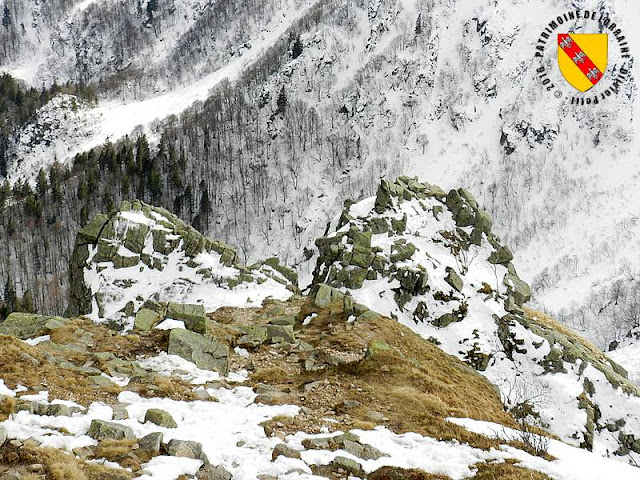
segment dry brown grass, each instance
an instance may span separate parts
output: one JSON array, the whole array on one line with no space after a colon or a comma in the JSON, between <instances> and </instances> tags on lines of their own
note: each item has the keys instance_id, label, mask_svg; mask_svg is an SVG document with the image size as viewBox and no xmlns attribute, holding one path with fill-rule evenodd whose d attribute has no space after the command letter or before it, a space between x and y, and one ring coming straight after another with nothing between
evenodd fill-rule
<instances>
[{"instance_id":1,"label":"dry brown grass","mask_svg":"<svg viewBox=\"0 0 640 480\"><path fill-rule=\"evenodd\" d=\"M106 440L99 443L94 452L93 458L100 459L105 459L117 463L124 468L128 468L135 472L140 471L142 465L150 460L153 456L150 452L141 450L138 447L137 440Z\"/></svg>"},{"instance_id":2,"label":"dry brown grass","mask_svg":"<svg viewBox=\"0 0 640 480\"><path fill-rule=\"evenodd\" d=\"M63 327L52 332L51 339L55 344L70 347L62 350L42 344L33 347L13 337L0 335L0 376L10 388L14 388L20 383L29 389L26 393L43 390L48 390L52 398L71 400L86 406L95 401L114 402L121 389L115 385L97 388L87 374L54 365L47 357L52 355L78 366L89 366L104 370L106 361L98 358L93 354L100 352L112 353L120 359L130 361L142 356L154 356L167 349L168 332L158 330L122 336L103 325L96 325L86 319L75 319ZM178 379L170 379L156 375L154 379L154 385L136 385L136 392L145 397L163 396L179 400L189 400L194 398L191 385ZM88 344L81 343L80 339L87 331L93 336ZM7 406L0 405L0 420L10 412Z\"/></svg>"},{"instance_id":3,"label":"dry brown grass","mask_svg":"<svg viewBox=\"0 0 640 480\"><path fill-rule=\"evenodd\" d=\"M79 372L60 368L50 363L45 356L41 347L33 347L14 337L6 336L0 336L0 376L10 388L16 388L19 383L29 388L28 394L41 390L48 390L51 397L59 399L72 400L86 406L95 400L108 401L114 402L120 390L117 386L102 388L95 388L92 381L85 375Z\"/></svg>"},{"instance_id":4,"label":"dry brown grass","mask_svg":"<svg viewBox=\"0 0 640 480\"><path fill-rule=\"evenodd\" d=\"M450 480L450 477L446 476L427 473L423 471L415 469L405 469L397 467L383 467L368 475L368 480Z\"/></svg>"},{"instance_id":5,"label":"dry brown grass","mask_svg":"<svg viewBox=\"0 0 640 480\"><path fill-rule=\"evenodd\" d=\"M87 345L81 344L83 353L109 352L124 360L134 360L140 356L147 356L156 355L167 349L168 341L168 332L161 330L152 330L148 332L136 332L124 335L109 329L105 325L95 324L88 319L78 318L72 320L62 327L53 331L50 340L59 345L76 345L80 336L86 332L92 335L92 339Z\"/></svg>"},{"instance_id":6,"label":"dry brown grass","mask_svg":"<svg viewBox=\"0 0 640 480\"><path fill-rule=\"evenodd\" d=\"M333 305L327 309L317 310L307 303L302 306L299 319L312 312L318 313L310 325L302 328L297 336L317 351L346 352L357 361L319 371L306 372L297 364L272 358L269 351L264 353L263 362L255 361L258 367L250 380L251 384L264 383L291 388L291 393L277 401L281 403L296 403L308 408L319 421L315 422L307 417L267 423L268 429L289 433L295 430L312 430L322 424L321 418L329 416L338 420L335 429L354 428L370 428L375 425L383 424L397 433L413 432L443 440L455 439L485 449L499 446L497 440L473 433L459 426L446 421L446 417L464 417L490 421L517 429L517 423L504 409L496 389L481 375L392 319L380 318L348 324L340 305ZM341 413L336 403L346 400L355 400L362 405ZM321 381L317 389L308 394L304 392L304 384ZM384 416L385 420L371 418L372 411Z\"/></svg>"},{"instance_id":7,"label":"dry brown grass","mask_svg":"<svg viewBox=\"0 0 640 480\"><path fill-rule=\"evenodd\" d=\"M133 439L127 439L123 440L102 440L97 446L94 454L95 458L104 458L108 460L117 462L122 457L127 455L135 448L137 448L137 440Z\"/></svg>"},{"instance_id":8,"label":"dry brown grass","mask_svg":"<svg viewBox=\"0 0 640 480\"><path fill-rule=\"evenodd\" d=\"M131 473L121 470L117 470L95 465L89 465L76 459L74 456L57 449L36 447L31 445L15 446L9 442L0 448L0 467L9 468L15 468L24 473L27 467L34 464L40 464L44 466L47 480L130 480L132 477Z\"/></svg>"},{"instance_id":9,"label":"dry brown grass","mask_svg":"<svg viewBox=\"0 0 640 480\"><path fill-rule=\"evenodd\" d=\"M539 472L520 467L514 466L515 460L508 460L502 463L479 463L474 466L477 468L477 474L473 477L477 480L549 480L549 477Z\"/></svg>"},{"instance_id":10,"label":"dry brown grass","mask_svg":"<svg viewBox=\"0 0 640 480\"><path fill-rule=\"evenodd\" d=\"M21 476L21 480L42 480L42 477L39 475L35 473L27 473Z\"/></svg>"},{"instance_id":11,"label":"dry brown grass","mask_svg":"<svg viewBox=\"0 0 640 480\"><path fill-rule=\"evenodd\" d=\"M0 398L0 421L6 420L13 412L16 403L14 397L5 396Z\"/></svg>"},{"instance_id":12,"label":"dry brown grass","mask_svg":"<svg viewBox=\"0 0 640 480\"><path fill-rule=\"evenodd\" d=\"M288 382L290 379L290 374L284 368L277 366L260 369L253 374L251 378L252 382L258 383L281 384Z\"/></svg>"}]
</instances>

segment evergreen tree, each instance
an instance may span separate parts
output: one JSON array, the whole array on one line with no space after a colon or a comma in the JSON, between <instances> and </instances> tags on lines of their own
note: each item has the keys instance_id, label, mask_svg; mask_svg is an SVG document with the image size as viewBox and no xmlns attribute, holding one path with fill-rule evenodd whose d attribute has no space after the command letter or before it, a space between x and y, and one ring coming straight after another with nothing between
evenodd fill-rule
<instances>
[{"instance_id":1,"label":"evergreen tree","mask_svg":"<svg viewBox=\"0 0 640 480\"><path fill-rule=\"evenodd\" d=\"M42 207L40 202L34 193L32 193L27 196L24 208L26 215L37 219L41 217L42 211Z\"/></svg>"},{"instance_id":2,"label":"evergreen tree","mask_svg":"<svg viewBox=\"0 0 640 480\"><path fill-rule=\"evenodd\" d=\"M14 308L16 304L17 297L16 293L15 286L10 276L6 280L4 291L4 301L10 312L14 311Z\"/></svg>"},{"instance_id":3,"label":"evergreen tree","mask_svg":"<svg viewBox=\"0 0 640 480\"><path fill-rule=\"evenodd\" d=\"M142 174L143 176L147 176L150 172L151 167L150 162L150 151L149 144L144 134L138 138L136 145L136 164L137 172Z\"/></svg>"},{"instance_id":4,"label":"evergreen tree","mask_svg":"<svg viewBox=\"0 0 640 480\"><path fill-rule=\"evenodd\" d=\"M38 174L36 182L36 191L39 198L44 198L48 190L49 186L48 179L47 181L47 176L43 168L41 168Z\"/></svg>"},{"instance_id":5,"label":"evergreen tree","mask_svg":"<svg viewBox=\"0 0 640 480\"><path fill-rule=\"evenodd\" d=\"M284 113L287 105L287 98L284 85L283 85L278 96L276 103L277 107L276 109L276 113Z\"/></svg>"},{"instance_id":6,"label":"evergreen tree","mask_svg":"<svg viewBox=\"0 0 640 480\"><path fill-rule=\"evenodd\" d=\"M155 160L148 177L148 182L149 190L151 194L154 201L158 199L162 195L163 187L163 178L160 169L157 165L157 163Z\"/></svg>"},{"instance_id":7,"label":"evergreen tree","mask_svg":"<svg viewBox=\"0 0 640 480\"><path fill-rule=\"evenodd\" d=\"M204 187L202 194L200 205L199 218L200 228L205 234L209 228L209 218L213 210L209 195L208 189Z\"/></svg>"},{"instance_id":8,"label":"evergreen tree","mask_svg":"<svg viewBox=\"0 0 640 480\"><path fill-rule=\"evenodd\" d=\"M302 53L303 49L303 46L301 42L299 37L297 37L294 42L292 46L292 58L295 59L299 57Z\"/></svg>"},{"instance_id":9,"label":"evergreen tree","mask_svg":"<svg viewBox=\"0 0 640 480\"><path fill-rule=\"evenodd\" d=\"M3 210L9 200L11 196L11 187L7 178L5 180L0 188L0 210Z\"/></svg>"},{"instance_id":10,"label":"evergreen tree","mask_svg":"<svg viewBox=\"0 0 640 480\"><path fill-rule=\"evenodd\" d=\"M7 228L7 232L9 236L13 236L16 232L16 226L13 217L11 217L8 222Z\"/></svg>"},{"instance_id":11,"label":"evergreen tree","mask_svg":"<svg viewBox=\"0 0 640 480\"><path fill-rule=\"evenodd\" d=\"M419 13L416 22L415 31L416 35L418 35L422 34L423 29L422 28L422 20L421 13Z\"/></svg>"},{"instance_id":12,"label":"evergreen tree","mask_svg":"<svg viewBox=\"0 0 640 480\"><path fill-rule=\"evenodd\" d=\"M12 22L9 9L7 5L5 5L4 8L3 15L2 24L5 28L9 28Z\"/></svg>"},{"instance_id":13,"label":"evergreen tree","mask_svg":"<svg viewBox=\"0 0 640 480\"><path fill-rule=\"evenodd\" d=\"M21 311L28 313L34 313L35 310L34 305L33 299L30 291L26 291L22 299Z\"/></svg>"},{"instance_id":14,"label":"evergreen tree","mask_svg":"<svg viewBox=\"0 0 640 480\"><path fill-rule=\"evenodd\" d=\"M147 4L146 10L149 21L153 21L153 12L157 11L159 7L158 2L157 0L149 0Z\"/></svg>"}]
</instances>

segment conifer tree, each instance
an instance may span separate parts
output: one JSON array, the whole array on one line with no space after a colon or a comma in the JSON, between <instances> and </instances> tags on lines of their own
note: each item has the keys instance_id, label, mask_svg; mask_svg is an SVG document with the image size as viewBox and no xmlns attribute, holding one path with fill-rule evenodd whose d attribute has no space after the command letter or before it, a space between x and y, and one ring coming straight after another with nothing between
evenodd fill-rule
<instances>
[{"instance_id":1,"label":"conifer tree","mask_svg":"<svg viewBox=\"0 0 640 480\"><path fill-rule=\"evenodd\" d=\"M303 49L303 46L301 42L299 37L297 37L294 42L292 46L292 58L295 59L299 57L302 53Z\"/></svg>"},{"instance_id":2,"label":"conifer tree","mask_svg":"<svg viewBox=\"0 0 640 480\"><path fill-rule=\"evenodd\" d=\"M277 107L276 109L276 113L284 113L286 109L287 103L287 98L284 85L281 88L279 95L276 102Z\"/></svg>"},{"instance_id":3,"label":"conifer tree","mask_svg":"<svg viewBox=\"0 0 640 480\"><path fill-rule=\"evenodd\" d=\"M38 174L36 182L36 190L38 197L43 198L46 194L48 190L49 186L48 179L47 181L47 176L43 168L41 168Z\"/></svg>"},{"instance_id":4,"label":"conifer tree","mask_svg":"<svg viewBox=\"0 0 640 480\"><path fill-rule=\"evenodd\" d=\"M4 294L4 301L10 312L14 310L15 304L17 299L15 287L13 281L9 275L5 283Z\"/></svg>"},{"instance_id":5,"label":"conifer tree","mask_svg":"<svg viewBox=\"0 0 640 480\"><path fill-rule=\"evenodd\" d=\"M5 5L4 8L3 15L2 24L5 28L9 28L11 26L12 22L9 9L7 5Z\"/></svg>"},{"instance_id":6,"label":"conifer tree","mask_svg":"<svg viewBox=\"0 0 640 480\"><path fill-rule=\"evenodd\" d=\"M21 311L28 313L34 313L35 309L32 295L30 291L26 291L22 299L21 306Z\"/></svg>"}]
</instances>

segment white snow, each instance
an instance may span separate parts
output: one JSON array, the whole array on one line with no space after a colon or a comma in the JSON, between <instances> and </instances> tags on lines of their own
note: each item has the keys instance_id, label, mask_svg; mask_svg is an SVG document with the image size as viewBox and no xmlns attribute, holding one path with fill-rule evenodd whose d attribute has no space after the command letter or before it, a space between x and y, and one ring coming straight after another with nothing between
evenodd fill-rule
<instances>
[{"instance_id":1,"label":"white snow","mask_svg":"<svg viewBox=\"0 0 640 480\"><path fill-rule=\"evenodd\" d=\"M588 479L588 480L635 479L640 475L638 468L610 459L602 457L589 451L571 446L557 440L549 439L548 454L558 459L551 462L506 445L501 446L502 450L513 458L520 460L519 465L539 471L557 480ZM460 425L473 432L505 440L520 438L518 432L494 423L469 419L449 418L448 421Z\"/></svg>"},{"instance_id":2,"label":"white snow","mask_svg":"<svg viewBox=\"0 0 640 480\"><path fill-rule=\"evenodd\" d=\"M186 329L184 322L179 320L170 319L166 319L154 327L156 329L164 330L181 329Z\"/></svg>"},{"instance_id":3,"label":"white snow","mask_svg":"<svg viewBox=\"0 0 640 480\"><path fill-rule=\"evenodd\" d=\"M41 336L30 339L24 340L25 342L26 343L32 346L36 346L40 343L50 340L50 335L43 335L45 336Z\"/></svg>"},{"instance_id":4,"label":"white snow","mask_svg":"<svg viewBox=\"0 0 640 480\"><path fill-rule=\"evenodd\" d=\"M6 386L3 379L0 379L0 395L10 396L11 397L15 397L16 393L14 390L12 390Z\"/></svg>"},{"instance_id":5,"label":"white snow","mask_svg":"<svg viewBox=\"0 0 640 480\"><path fill-rule=\"evenodd\" d=\"M624 367L629 372L629 379L639 384L640 384L640 345L636 344L632 344L609 352L607 354L610 358Z\"/></svg>"},{"instance_id":6,"label":"white snow","mask_svg":"<svg viewBox=\"0 0 640 480\"><path fill-rule=\"evenodd\" d=\"M277 416L292 416L298 413L299 407L289 405L269 406L252 403L257 395L248 387L237 387L232 390L218 389L208 389L209 393L216 398L218 402L186 402L159 398L145 399L131 392L123 392L119 397L119 401L126 404L130 419L116 422L132 427L138 438L155 431L163 431L165 443L174 438L199 442L203 444L204 452L212 463L223 465L239 479L254 479L258 473L282 475L295 467L299 467L300 462L294 460L271 463L271 450L281 440L266 437L260 423ZM76 414L71 417L53 417L32 415L25 411L19 412L3 423L6 428L10 438L26 439L32 437L42 442L44 446L48 446L70 450L77 447L97 444L94 440L85 436L92 419L112 420L112 409L106 405L94 402L84 414ZM141 478L160 480L172 480L182 473L194 474L202 463L198 460L184 460L171 457L157 457L148 464L147 475ZM153 424L142 423L148 408L160 408L169 412L178 424L178 428L172 429L161 428ZM54 429L65 427L70 435L64 435Z\"/></svg>"}]
</instances>

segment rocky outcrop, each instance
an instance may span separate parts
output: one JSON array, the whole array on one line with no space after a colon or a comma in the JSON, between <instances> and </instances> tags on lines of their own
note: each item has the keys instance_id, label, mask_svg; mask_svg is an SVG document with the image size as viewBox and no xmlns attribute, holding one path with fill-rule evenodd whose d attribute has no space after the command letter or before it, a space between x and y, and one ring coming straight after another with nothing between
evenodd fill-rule
<instances>
[{"instance_id":1,"label":"rocky outcrop","mask_svg":"<svg viewBox=\"0 0 640 480\"><path fill-rule=\"evenodd\" d=\"M608 450L622 456L636 448L636 433L640 426L640 416L632 412L640 400L640 389L627 380L625 371L580 337L541 314L526 309L531 296L529 285L520 278L513 263L513 254L492 231L492 220L468 190L461 188L446 193L436 186L401 176L394 183L383 179L375 198L356 203L349 202L329 234L317 240L318 256L311 292L317 304L325 307L347 299L356 308L365 304L382 314L395 318L485 375L499 388L506 407L571 442L590 449ZM625 412L610 405L611 397L626 405ZM579 395L563 385L578 384ZM525 396L545 400L531 401L521 399Z\"/></svg>"},{"instance_id":2,"label":"rocky outcrop","mask_svg":"<svg viewBox=\"0 0 640 480\"><path fill-rule=\"evenodd\" d=\"M203 453L202 446L199 442L175 439L171 439L166 446L167 454L172 456L183 457L201 460L206 463L208 463L207 456Z\"/></svg>"},{"instance_id":3,"label":"rocky outcrop","mask_svg":"<svg viewBox=\"0 0 640 480\"><path fill-rule=\"evenodd\" d=\"M89 315L93 320L111 322L114 327L148 329L153 327L160 319L152 310L164 317L183 321L188 329L204 334L205 312L224 305L244 305L248 298L257 304L268 295L283 299L297 291L297 274L274 258L246 267L238 262L236 250L226 243L210 239L165 210L136 201L122 203L119 210L110 215L98 214L78 233L69 269L70 283L70 295L68 315ZM144 304L159 301L168 303L167 310L163 312Z\"/></svg>"},{"instance_id":4,"label":"rocky outcrop","mask_svg":"<svg viewBox=\"0 0 640 480\"><path fill-rule=\"evenodd\" d=\"M177 428L177 424L171 415L171 414L164 410L160 409L150 409L146 411L144 419L145 422L150 422L161 427L168 428Z\"/></svg>"},{"instance_id":5,"label":"rocky outcrop","mask_svg":"<svg viewBox=\"0 0 640 480\"><path fill-rule=\"evenodd\" d=\"M0 335L11 335L24 340L50 334L54 330L63 326L68 320L61 317L53 317L24 313L18 313L17 312L9 315L4 322L0 323Z\"/></svg>"},{"instance_id":6,"label":"rocky outcrop","mask_svg":"<svg viewBox=\"0 0 640 480\"><path fill-rule=\"evenodd\" d=\"M157 455L161 452L163 440L163 434L160 432L153 432L141 438L138 442L139 448L144 451L148 452L153 455Z\"/></svg>"},{"instance_id":7,"label":"rocky outcrop","mask_svg":"<svg viewBox=\"0 0 640 480\"><path fill-rule=\"evenodd\" d=\"M503 302L507 311L522 312L521 308L530 298L530 288L517 274L512 262L513 256L491 231L492 221L487 212L481 209L471 193L462 188L445 193L440 187L406 177L400 177L396 182L382 181L375 200L372 214L355 219L348 208L341 215L336 232L316 240L319 253L313 284L325 283L336 288L360 289L366 281L381 278L399 281L399 286L394 289L397 304L402 309L411 298L426 293L429 284L428 273L424 268L419 268L419 262L411 261L417 251L416 245L409 238L407 225L408 215L396 213L395 204L418 202L425 219L432 217L434 228L438 228L445 210L449 219L454 220L432 236L432 240L445 244L456 261L454 265L446 267L446 282L458 292L462 290L463 280L458 272L465 273L484 245L488 263L503 267L502 282L506 290L503 294L496 291ZM463 304L459 302L450 312L433 319L436 323L449 324L451 319L462 319L465 313L458 309ZM372 235L384 234L393 239L387 248L372 244ZM421 322L428 316L423 303L414 310L414 319Z\"/></svg>"}]
</instances>

